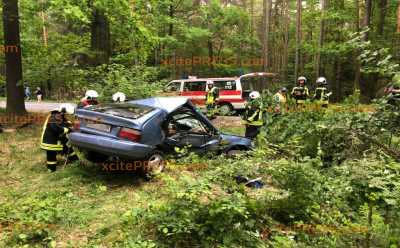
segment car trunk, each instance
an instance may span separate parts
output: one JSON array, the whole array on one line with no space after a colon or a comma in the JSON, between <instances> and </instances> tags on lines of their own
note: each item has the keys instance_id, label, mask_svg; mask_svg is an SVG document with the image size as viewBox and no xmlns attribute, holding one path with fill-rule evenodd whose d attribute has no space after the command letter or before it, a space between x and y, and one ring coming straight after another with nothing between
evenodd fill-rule
<instances>
[{"instance_id":1,"label":"car trunk","mask_svg":"<svg viewBox=\"0 0 400 248\"><path fill-rule=\"evenodd\" d=\"M78 110L76 114L78 129L80 132L111 137L117 137L123 127L135 130L141 130L141 123L139 119L148 113L154 110L154 108L128 103L124 104L113 104L93 106Z\"/></svg>"}]
</instances>

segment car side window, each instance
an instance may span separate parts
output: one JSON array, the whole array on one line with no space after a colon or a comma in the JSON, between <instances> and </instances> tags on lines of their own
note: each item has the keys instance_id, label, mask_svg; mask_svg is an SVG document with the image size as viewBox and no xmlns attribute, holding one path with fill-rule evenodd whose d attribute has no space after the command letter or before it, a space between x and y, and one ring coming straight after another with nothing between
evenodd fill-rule
<instances>
[{"instance_id":1,"label":"car side window","mask_svg":"<svg viewBox=\"0 0 400 248\"><path fill-rule=\"evenodd\" d=\"M191 113L180 113L173 116L170 122L174 124L176 129L178 133L181 132L187 132L201 134L209 134L210 132L206 125L199 120Z\"/></svg>"},{"instance_id":2,"label":"car side window","mask_svg":"<svg viewBox=\"0 0 400 248\"><path fill-rule=\"evenodd\" d=\"M205 91L206 89L206 81L189 81L184 83L184 90L187 91Z\"/></svg>"},{"instance_id":3,"label":"car side window","mask_svg":"<svg viewBox=\"0 0 400 248\"><path fill-rule=\"evenodd\" d=\"M181 82L173 82L169 84L168 84L165 89L166 89L167 92L175 92L180 91Z\"/></svg>"}]
</instances>

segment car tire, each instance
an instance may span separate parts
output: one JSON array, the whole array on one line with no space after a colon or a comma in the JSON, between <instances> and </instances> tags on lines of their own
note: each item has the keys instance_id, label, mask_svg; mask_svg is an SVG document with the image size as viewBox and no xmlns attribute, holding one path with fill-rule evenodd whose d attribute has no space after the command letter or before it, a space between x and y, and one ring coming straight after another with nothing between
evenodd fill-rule
<instances>
[{"instance_id":1,"label":"car tire","mask_svg":"<svg viewBox=\"0 0 400 248\"><path fill-rule=\"evenodd\" d=\"M144 166L143 167L143 171L147 177L153 177L163 172L165 168L166 162L164 156L164 154L160 151L155 151L148 157L146 161L148 163Z\"/></svg>"},{"instance_id":2,"label":"car tire","mask_svg":"<svg viewBox=\"0 0 400 248\"><path fill-rule=\"evenodd\" d=\"M219 106L219 114L222 116L228 116L232 115L233 108L230 104L226 103Z\"/></svg>"}]
</instances>

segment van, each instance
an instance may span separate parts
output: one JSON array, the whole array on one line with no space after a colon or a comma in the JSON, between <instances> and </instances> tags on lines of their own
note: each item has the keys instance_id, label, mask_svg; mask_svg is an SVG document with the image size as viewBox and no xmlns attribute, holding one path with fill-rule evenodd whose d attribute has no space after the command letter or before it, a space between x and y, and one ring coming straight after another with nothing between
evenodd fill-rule
<instances>
[{"instance_id":1,"label":"van","mask_svg":"<svg viewBox=\"0 0 400 248\"><path fill-rule=\"evenodd\" d=\"M164 89L165 93L171 96L184 96L189 98L192 102L194 104L201 108L205 107L206 96L207 92L207 84L214 82L214 86L219 88L219 99L217 104L219 105L219 111L221 115L229 115L230 113L239 111L244 109L250 92L257 89L255 79L261 77L273 77L277 74L262 72L261 72L247 74L239 77L204 78L195 78L174 80L168 83Z\"/></svg>"}]
</instances>

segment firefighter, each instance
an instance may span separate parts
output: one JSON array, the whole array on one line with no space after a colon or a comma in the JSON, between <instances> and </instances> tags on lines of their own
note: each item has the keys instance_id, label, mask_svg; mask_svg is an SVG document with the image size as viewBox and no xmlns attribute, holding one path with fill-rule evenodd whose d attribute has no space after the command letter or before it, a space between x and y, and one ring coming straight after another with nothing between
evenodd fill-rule
<instances>
[{"instance_id":1,"label":"firefighter","mask_svg":"<svg viewBox=\"0 0 400 248\"><path fill-rule=\"evenodd\" d=\"M264 124L264 112L262 100L259 92L258 91L254 91L249 94L250 99L246 105L245 112L243 117L245 126L246 128L245 133L245 137L253 140L259 133L261 128Z\"/></svg>"},{"instance_id":2,"label":"firefighter","mask_svg":"<svg viewBox=\"0 0 400 248\"><path fill-rule=\"evenodd\" d=\"M45 150L47 155L47 168L52 172L56 171L57 163L57 154L60 153L67 156L67 162L71 162L77 160L78 158L68 143L67 134L71 131L72 125L68 120L65 115L74 113L74 107L69 104L61 104L58 108L51 111L44 124L41 139L41 143L40 145L41 149Z\"/></svg>"},{"instance_id":3,"label":"firefighter","mask_svg":"<svg viewBox=\"0 0 400 248\"><path fill-rule=\"evenodd\" d=\"M322 106L323 107L327 107L329 103L329 98L332 94L333 93L329 91L327 86L328 86L326 78L322 77L319 77L316 81L316 86L317 84L313 98L316 102L317 104Z\"/></svg>"},{"instance_id":4,"label":"firefighter","mask_svg":"<svg viewBox=\"0 0 400 248\"><path fill-rule=\"evenodd\" d=\"M207 114L206 114L208 118L213 119L217 113L217 102L219 95L219 89L216 87L215 87L213 82L207 84L208 89L206 97L206 106Z\"/></svg>"},{"instance_id":5,"label":"firefighter","mask_svg":"<svg viewBox=\"0 0 400 248\"><path fill-rule=\"evenodd\" d=\"M121 92L116 92L118 93L113 94L112 98L113 102L118 103L125 102L126 98L126 95L125 94Z\"/></svg>"},{"instance_id":6,"label":"firefighter","mask_svg":"<svg viewBox=\"0 0 400 248\"><path fill-rule=\"evenodd\" d=\"M302 76L297 79L298 85L292 89L291 95L295 100L298 105L306 103L305 102L305 101L309 96L309 91L306 85L307 80L304 76Z\"/></svg>"},{"instance_id":7,"label":"firefighter","mask_svg":"<svg viewBox=\"0 0 400 248\"><path fill-rule=\"evenodd\" d=\"M93 90L89 90L85 92L85 97L83 97L78 105L78 108L81 108L92 105L98 105L98 100L97 102L98 95L97 91Z\"/></svg>"},{"instance_id":8,"label":"firefighter","mask_svg":"<svg viewBox=\"0 0 400 248\"><path fill-rule=\"evenodd\" d=\"M287 88L285 87L281 87L278 92L273 96L273 101L275 104L275 108L274 110L276 114L280 114L284 112L285 107L287 100L287 95L286 97L287 92Z\"/></svg>"}]
</instances>

